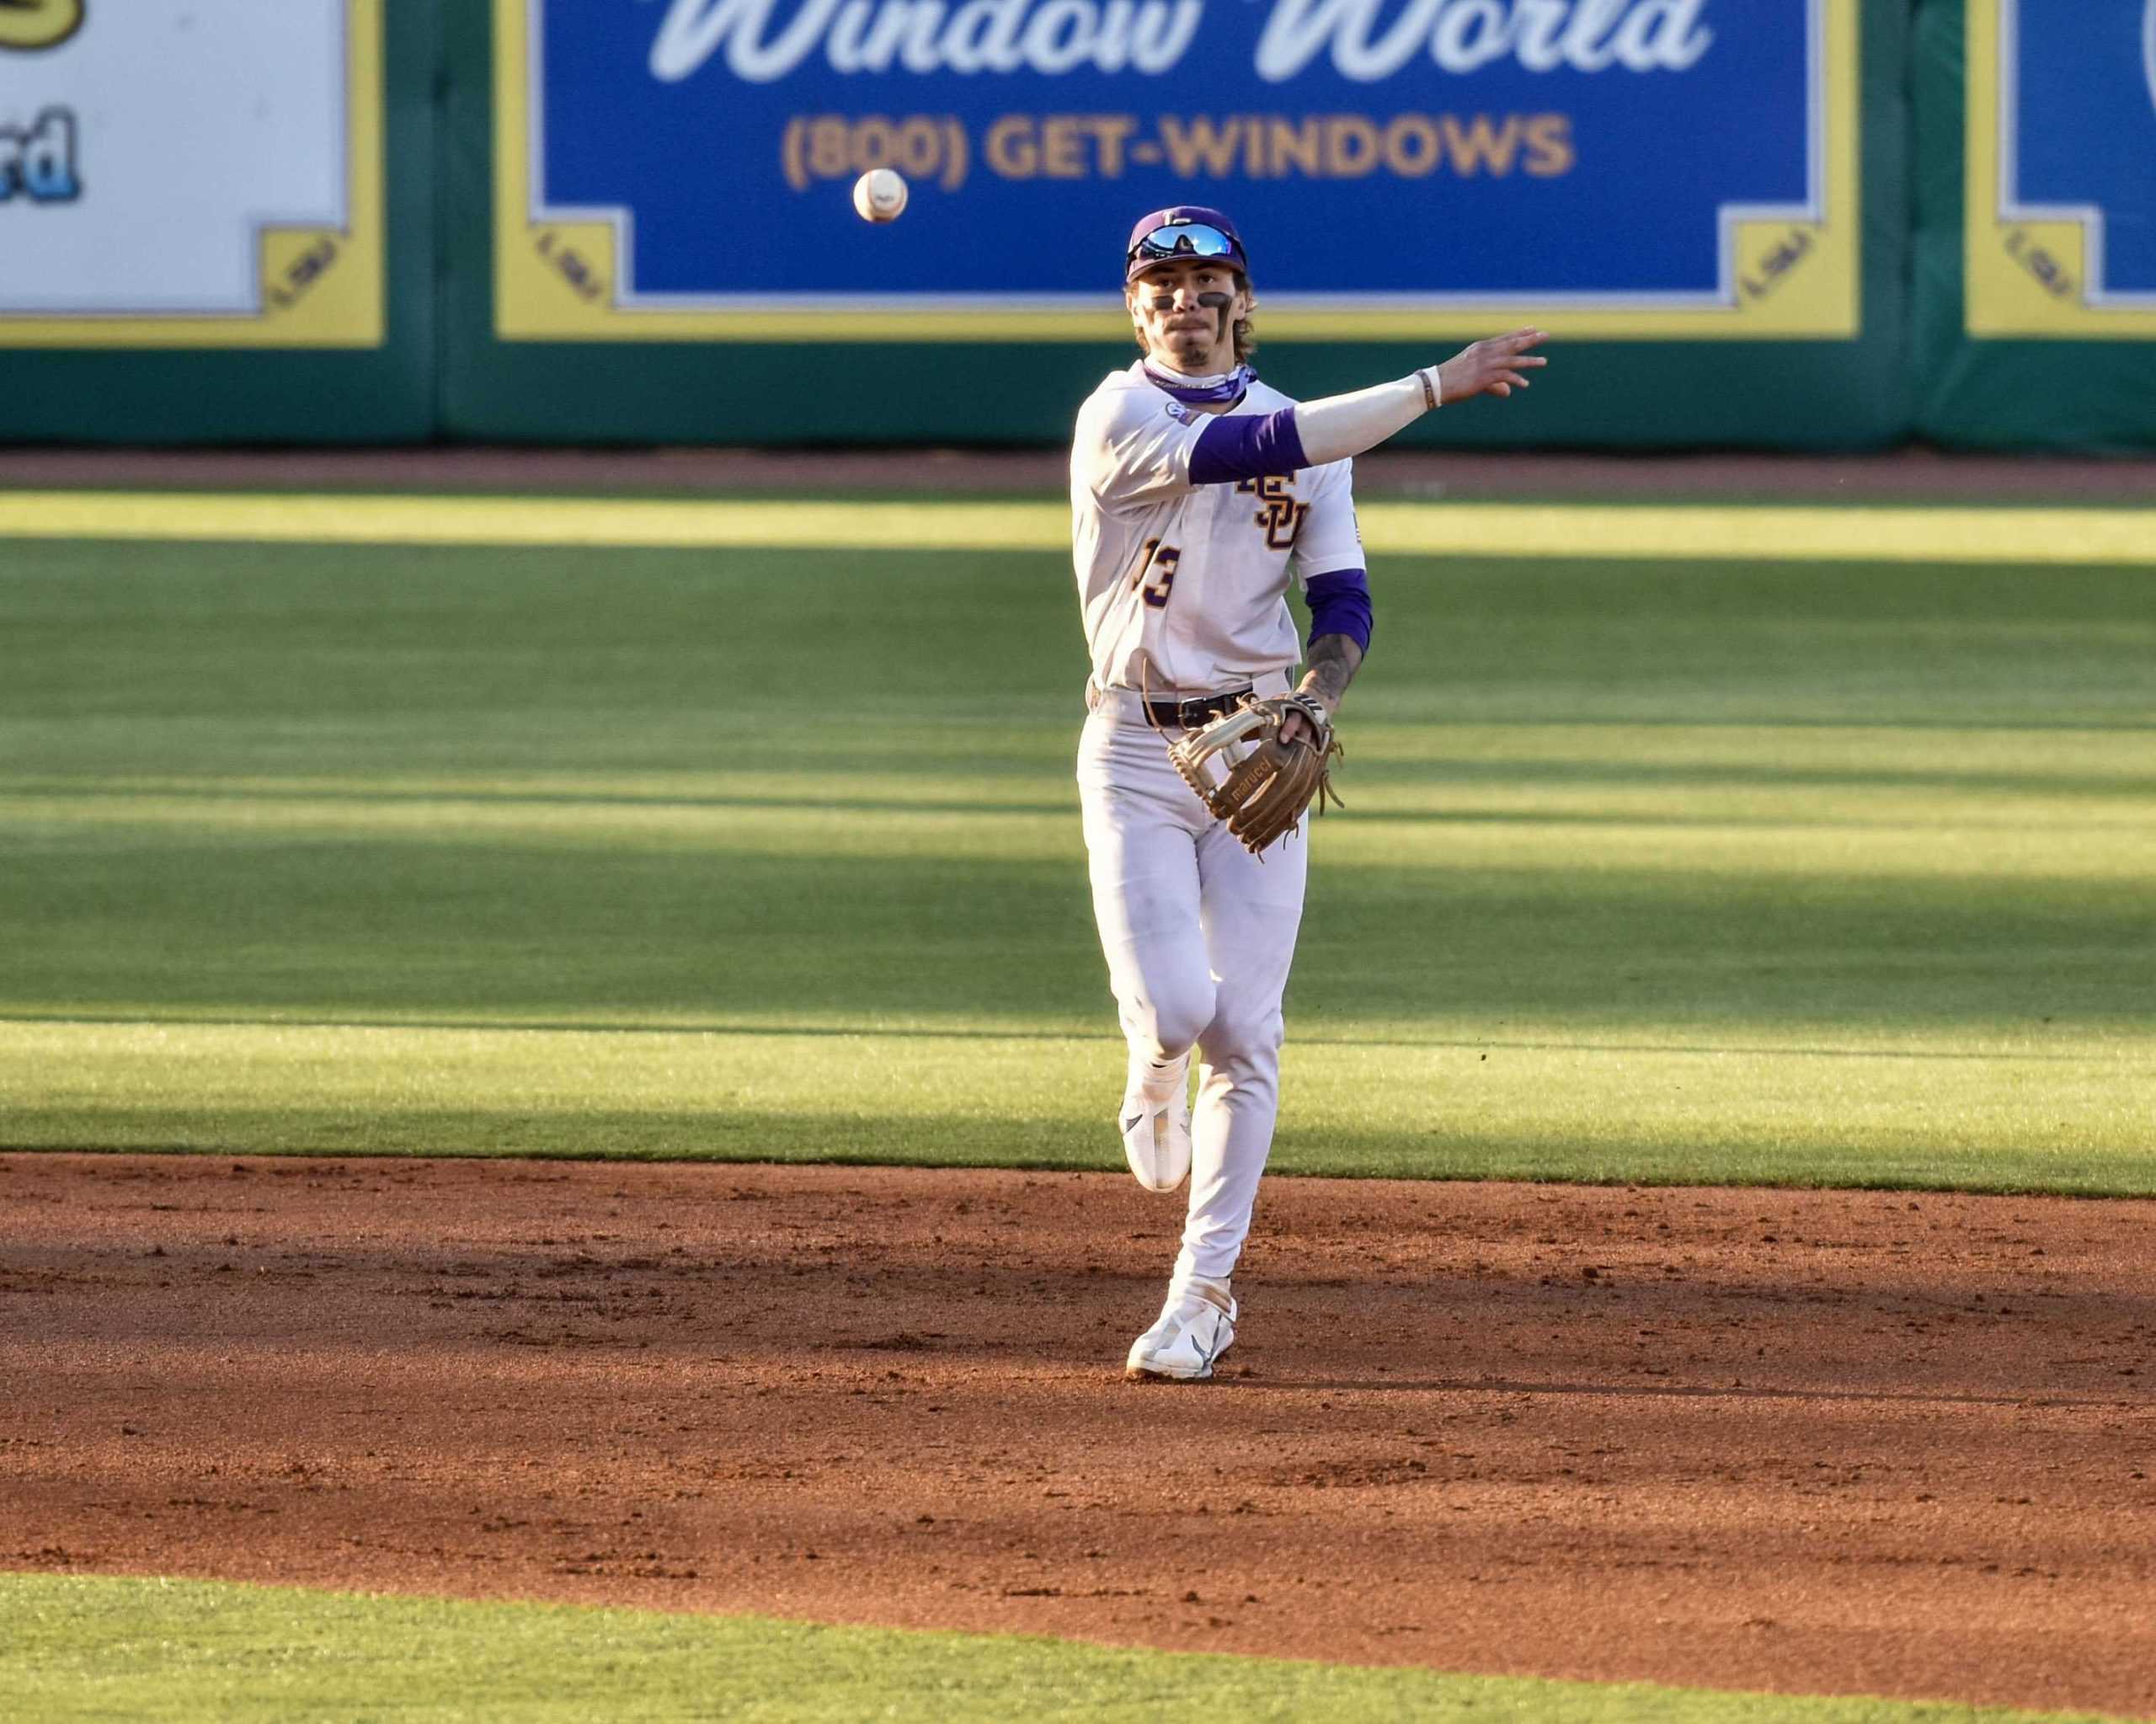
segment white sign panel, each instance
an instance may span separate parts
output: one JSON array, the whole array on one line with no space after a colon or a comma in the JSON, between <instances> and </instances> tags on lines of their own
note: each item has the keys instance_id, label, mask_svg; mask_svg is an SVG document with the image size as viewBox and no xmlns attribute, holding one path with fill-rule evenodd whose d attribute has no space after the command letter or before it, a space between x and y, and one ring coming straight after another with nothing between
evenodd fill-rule
<instances>
[{"instance_id":1,"label":"white sign panel","mask_svg":"<svg viewBox=\"0 0 2156 1724\"><path fill-rule=\"evenodd\" d=\"M381 0L37 0L8 8L0 40L0 344L370 344L381 340ZM52 35L40 43L34 25L41 14Z\"/></svg>"}]
</instances>

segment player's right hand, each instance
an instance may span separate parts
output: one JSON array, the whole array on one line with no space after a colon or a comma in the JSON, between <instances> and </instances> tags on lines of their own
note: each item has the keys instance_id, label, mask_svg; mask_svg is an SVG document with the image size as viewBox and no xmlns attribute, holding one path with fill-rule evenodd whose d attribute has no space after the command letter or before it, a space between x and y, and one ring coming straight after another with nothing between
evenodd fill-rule
<instances>
[{"instance_id":1,"label":"player's right hand","mask_svg":"<svg viewBox=\"0 0 2156 1724\"><path fill-rule=\"evenodd\" d=\"M1465 400L1484 392L1508 398L1514 387L1524 389L1530 386L1524 371L1545 366L1547 359L1532 354L1529 350L1548 338L1545 332L1534 328L1523 328L1476 343L1437 368L1442 404Z\"/></svg>"}]
</instances>

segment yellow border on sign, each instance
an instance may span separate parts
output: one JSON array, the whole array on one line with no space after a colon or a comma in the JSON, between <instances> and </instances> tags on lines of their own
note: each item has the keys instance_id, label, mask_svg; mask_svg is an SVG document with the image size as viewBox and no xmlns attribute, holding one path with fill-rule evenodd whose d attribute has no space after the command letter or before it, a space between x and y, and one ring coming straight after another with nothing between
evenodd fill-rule
<instances>
[{"instance_id":1,"label":"yellow border on sign","mask_svg":"<svg viewBox=\"0 0 2156 1724\"><path fill-rule=\"evenodd\" d=\"M263 298L261 312L138 318L91 316L24 318L0 313L0 348L373 348L384 344L386 327L384 0L344 0L347 14L349 227L265 227L259 232Z\"/></svg>"},{"instance_id":2,"label":"yellow border on sign","mask_svg":"<svg viewBox=\"0 0 2156 1724\"><path fill-rule=\"evenodd\" d=\"M532 222L531 51L526 0L494 0L495 333L506 341L1126 341L1129 325L1119 301L1107 295L1099 311L758 308L737 311L627 311L615 307L616 232L611 222ZM1268 342L1470 339L1529 321L1561 337L1620 339L1809 339L1854 338L1861 332L1861 270L1860 0L1825 0L1825 218L1817 222L1750 222L1737 226L1737 304L1725 308L1563 310L1526 297L1416 309L1266 309L1261 327Z\"/></svg>"},{"instance_id":3,"label":"yellow border on sign","mask_svg":"<svg viewBox=\"0 0 2156 1724\"><path fill-rule=\"evenodd\" d=\"M2156 310L2094 307L2087 303L2087 230L2081 221L2009 221L2003 217L2002 149L2007 119L2002 76L2004 0L1972 0L1967 9L1965 143L1965 326L1967 334L1977 337L2121 338L2156 335Z\"/></svg>"}]
</instances>

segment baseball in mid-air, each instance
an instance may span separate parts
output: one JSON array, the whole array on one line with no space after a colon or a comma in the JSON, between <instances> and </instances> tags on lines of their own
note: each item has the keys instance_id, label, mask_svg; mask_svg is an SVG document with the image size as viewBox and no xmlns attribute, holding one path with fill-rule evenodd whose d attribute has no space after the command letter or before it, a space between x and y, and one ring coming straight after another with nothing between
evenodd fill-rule
<instances>
[{"instance_id":1,"label":"baseball in mid-air","mask_svg":"<svg viewBox=\"0 0 2156 1724\"><path fill-rule=\"evenodd\" d=\"M862 174L853 185L852 200L855 209L862 219L875 224L893 222L905 211L909 198L909 188L904 177L891 168L882 167Z\"/></svg>"}]
</instances>

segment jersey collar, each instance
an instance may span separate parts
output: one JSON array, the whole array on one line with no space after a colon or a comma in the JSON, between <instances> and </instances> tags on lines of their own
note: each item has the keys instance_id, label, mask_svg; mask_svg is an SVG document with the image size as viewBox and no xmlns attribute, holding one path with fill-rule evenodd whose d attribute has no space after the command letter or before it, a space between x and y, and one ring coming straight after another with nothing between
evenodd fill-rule
<instances>
[{"instance_id":1,"label":"jersey collar","mask_svg":"<svg viewBox=\"0 0 2156 1724\"><path fill-rule=\"evenodd\" d=\"M1254 370L1245 363L1227 372L1202 378L1188 376L1155 366L1148 357L1139 361L1144 375L1151 384L1186 405L1207 405L1238 403L1255 380Z\"/></svg>"}]
</instances>

